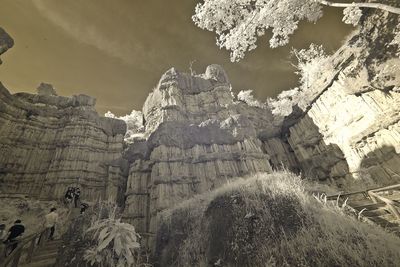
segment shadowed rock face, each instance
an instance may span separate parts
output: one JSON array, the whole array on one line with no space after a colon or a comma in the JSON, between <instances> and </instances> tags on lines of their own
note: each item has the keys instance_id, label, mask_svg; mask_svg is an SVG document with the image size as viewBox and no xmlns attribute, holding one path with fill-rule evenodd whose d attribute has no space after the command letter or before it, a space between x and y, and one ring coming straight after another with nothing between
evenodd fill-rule
<instances>
[{"instance_id":1,"label":"shadowed rock face","mask_svg":"<svg viewBox=\"0 0 400 267\"><path fill-rule=\"evenodd\" d=\"M4 53L14 45L14 41L13 40L10 36L4 29L0 27L0 55ZM0 65L2 62L0 58L0 60Z\"/></svg>"}]
</instances>

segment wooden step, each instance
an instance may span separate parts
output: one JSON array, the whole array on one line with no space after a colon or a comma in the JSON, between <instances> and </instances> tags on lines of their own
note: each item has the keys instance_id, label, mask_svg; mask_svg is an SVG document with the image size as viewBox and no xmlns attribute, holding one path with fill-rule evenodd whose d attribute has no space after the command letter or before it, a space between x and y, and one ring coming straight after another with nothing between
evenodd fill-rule
<instances>
[{"instance_id":1,"label":"wooden step","mask_svg":"<svg viewBox=\"0 0 400 267\"><path fill-rule=\"evenodd\" d=\"M389 214L390 216L390 212L384 208L378 208L380 209L370 210L366 210L362 212L362 215L369 218L371 217L384 216Z\"/></svg>"},{"instance_id":2,"label":"wooden step","mask_svg":"<svg viewBox=\"0 0 400 267\"><path fill-rule=\"evenodd\" d=\"M366 209L370 211L372 210L376 210L378 209L386 206L386 203L380 202L378 203L372 203L364 205L354 206L350 203L349 205L355 209L359 211L360 211L365 208Z\"/></svg>"},{"instance_id":3,"label":"wooden step","mask_svg":"<svg viewBox=\"0 0 400 267\"><path fill-rule=\"evenodd\" d=\"M53 259L47 259L39 261L32 262L21 265L19 266L22 267L50 267L54 266L56 262L56 258L51 258Z\"/></svg>"},{"instance_id":4,"label":"wooden step","mask_svg":"<svg viewBox=\"0 0 400 267\"><path fill-rule=\"evenodd\" d=\"M380 217L370 217L369 219L379 225L384 228L397 227L398 225L398 223L389 221L384 218Z\"/></svg>"},{"instance_id":5,"label":"wooden step","mask_svg":"<svg viewBox=\"0 0 400 267\"><path fill-rule=\"evenodd\" d=\"M43 247L48 247L61 246L63 242L64 241L59 240L61 241L50 241L44 244L43 243Z\"/></svg>"},{"instance_id":6,"label":"wooden step","mask_svg":"<svg viewBox=\"0 0 400 267\"><path fill-rule=\"evenodd\" d=\"M32 258L31 262L35 262L40 261L47 259L56 259L58 254L58 251L54 252L48 253L43 253L35 254Z\"/></svg>"}]
</instances>

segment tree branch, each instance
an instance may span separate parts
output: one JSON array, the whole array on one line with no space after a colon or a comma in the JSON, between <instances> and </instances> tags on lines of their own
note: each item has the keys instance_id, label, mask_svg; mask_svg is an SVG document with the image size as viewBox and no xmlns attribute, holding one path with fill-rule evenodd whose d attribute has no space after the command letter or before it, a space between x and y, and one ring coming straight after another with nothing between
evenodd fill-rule
<instances>
[{"instance_id":1,"label":"tree branch","mask_svg":"<svg viewBox=\"0 0 400 267\"><path fill-rule=\"evenodd\" d=\"M393 7L385 4L379 3L340 3L332 2L325 0L317 0L315 1L323 5L334 7L340 7L344 8L349 7L370 8L378 9L390 12L390 13L399 14L400 16L400 8Z\"/></svg>"}]
</instances>

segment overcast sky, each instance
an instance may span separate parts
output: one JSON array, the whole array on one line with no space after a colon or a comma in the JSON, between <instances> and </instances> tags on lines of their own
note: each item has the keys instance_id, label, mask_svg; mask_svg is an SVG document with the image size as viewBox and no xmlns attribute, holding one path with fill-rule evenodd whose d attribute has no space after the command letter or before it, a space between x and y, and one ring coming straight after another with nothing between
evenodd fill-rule
<instances>
[{"instance_id":1,"label":"overcast sky","mask_svg":"<svg viewBox=\"0 0 400 267\"><path fill-rule=\"evenodd\" d=\"M206 66L213 63L221 64L227 71L235 92L252 88L259 99L264 100L269 96L274 96L281 91L296 86L297 80L289 61L289 52L291 47L302 48L307 46L312 42L324 45L329 52L341 46L342 41L352 28L341 22L341 10L327 9L323 18L316 24L303 23L287 47L275 49L268 48L267 39L260 40L259 47L239 63L230 63L228 51L219 49L215 44L215 35L196 27L191 20L197 0L5 0L1 0L0 25L15 39L15 46L2 56L3 64L0 68L0 79L11 92L35 92L39 82L47 82L53 84L59 95L87 94L97 98L97 109L101 114L109 110L120 115L128 113L133 109L140 110L147 95L154 87L163 73L172 66L188 73L190 61L196 60L193 66L197 73L203 72Z\"/></svg>"}]
</instances>

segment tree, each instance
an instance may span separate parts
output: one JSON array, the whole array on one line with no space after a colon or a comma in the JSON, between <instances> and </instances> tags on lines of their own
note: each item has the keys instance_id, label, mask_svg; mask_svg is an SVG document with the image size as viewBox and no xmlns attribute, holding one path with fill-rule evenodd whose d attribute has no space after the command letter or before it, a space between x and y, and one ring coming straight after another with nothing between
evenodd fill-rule
<instances>
[{"instance_id":1,"label":"tree","mask_svg":"<svg viewBox=\"0 0 400 267\"><path fill-rule=\"evenodd\" d=\"M238 93L237 98L238 100L243 102L251 106L262 108L265 108L265 104L261 102L254 98L253 94L252 96L253 91L251 90L243 90Z\"/></svg>"},{"instance_id":2,"label":"tree","mask_svg":"<svg viewBox=\"0 0 400 267\"><path fill-rule=\"evenodd\" d=\"M119 119L125 121L125 122L127 126L127 131L124 138L126 142L130 143L133 142L136 137L140 137L142 136L145 129L144 125L144 121L143 114L141 111L132 110L131 114L129 114L120 117L116 116L110 111L104 114L105 117Z\"/></svg>"},{"instance_id":3,"label":"tree","mask_svg":"<svg viewBox=\"0 0 400 267\"><path fill-rule=\"evenodd\" d=\"M386 11L400 15L400 8L395 7L379 3L339 3L323 0L205 0L197 5L195 9L195 14L192 18L196 25L200 28L215 32L218 35L217 40L217 45L221 48L225 48L231 51L231 62L238 61L243 58L246 52L255 49L258 37L263 36L268 29L272 29L272 36L269 42L272 48L285 45L289 42L289 36L297 29L299 21L306 20L312 22L316 22L322 15L322 7L325 6L344 8L344 16L343 21L346 23L356 25L362 14L360 8L372 8Z\"/></svg>"}]
</instances>

